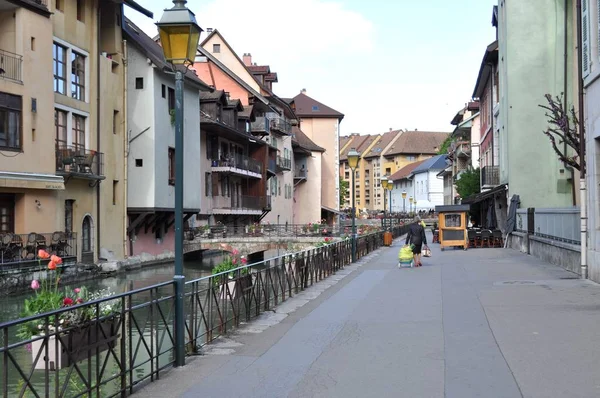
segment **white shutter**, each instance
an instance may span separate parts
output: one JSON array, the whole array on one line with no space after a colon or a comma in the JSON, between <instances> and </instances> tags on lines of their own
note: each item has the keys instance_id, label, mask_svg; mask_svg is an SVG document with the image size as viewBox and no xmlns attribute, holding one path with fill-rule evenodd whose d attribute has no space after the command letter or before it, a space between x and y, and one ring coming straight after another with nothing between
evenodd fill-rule
<instances>
[{"instance_id":1,"label":"white shutter","mask_svg":"<svg viewBox=\"0 0 600 398\"><path fill-rule=\"evenodd\" d=\"M589 11L588 0L582 0L582 10L581 8L582 16L582 74L585 79L590 73L590 36Z\"/></svg>"}]
</instances>

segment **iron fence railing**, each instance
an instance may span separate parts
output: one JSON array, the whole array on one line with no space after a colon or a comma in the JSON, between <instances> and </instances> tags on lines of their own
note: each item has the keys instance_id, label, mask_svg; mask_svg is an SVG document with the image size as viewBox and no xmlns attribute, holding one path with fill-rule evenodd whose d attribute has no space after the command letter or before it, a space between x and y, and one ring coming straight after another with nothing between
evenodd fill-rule
<instances>
[{"instance_id":1,"label":"iron fence railing","mask_svg":"<svg viewBox=\"0 0 600 398\"><path fill-rule=\"evenodd\" d=\"M67 174L74 173L81 175L100 176L104 176L103 164L104 154L93 150L89 150L77 145L66 145L57 143L56 148L56 171Z\"/></svg>"},{"instance_id":2,"label":"iron fence railing","mask_svg":"<svg viewBox=\"0 0 600 398\"><path fill-rule=\"evenodd\" d=\"M271 117L270 122L270 126L271 130L275 130L281 132L279 133L287 134L291 134L292 130L292 124L287 121L283 118L279 117Z\"/></svg>"},{"instance_id":3,"label":"iron fence railing","mask_svg":"<svg viewBox=\"0 0 600 398\"><path fill-rule=\"evenodd\" d=\"M33 232L28 234L0 233L0 262L2 269L6 269L12 265L21 267L27 263L33 265L37 264L37 252L42 249L64 258L77 257L77 234L73 232L67 232L57 231L52 233L37 233Z\"/></svg>"},{"instance_id":4,"label":"iron fence railing","mask_svg":"<svg viewBox=\"0 0 600 398\"><path fill-rule=\"evenodd\" d=\"M0 79L6 79L14 81L22 84L22 70L23 56L21 55L6 51L0 49L0 68L3 72L0 75Z\"/></svg>"},{"instance_id":5,"label":"iron fence railing","mask_svg":"<svg viewBox=\"0 0 600 398\"><path fill-rule=\"evenodd\" d=\"M211 167L222 167L233 168L253 172L258 174L262 174L262 164L258 161L254 159L244 155L235 155L221 159L211 159Z\"/></svg>"},{"instance_id":6,"label":"iron fence railing","mask_svg":"<svg viewBox=\"0 0 600 398\"><path fill-rule=\"evenodd\" d=\"M216 210L220 209L227 210L263 210L266 206L267 201L265 196L238 195L238 196L229 197L225 196L217 196L213 197L213 209Z\"/></svg>"},{"instance_id":7,"label":"iron fence railing","mask_svg":"<svg viewBox=\"0 0 600 398\"><path fill-rule=\"evenodd\" d=\"M255 121L251 123L251 131L255 133L269 133L270 129L270 122L268 118L264 116L258 116Z\"/></svg>"},{"instance_id":8,"label":"iron fence railing","mask_svg":"<svg viewBox=\"0 0 600 398\"><path fill-rule=\"evenodd\" d=\"M499 185L499 166L486 166L481 169L481 186L495 186Z\"/></svg>"},{"instance_id":9,"label":"iron fence railing","mask_svg":"<svg viewBox=\"0 0 600 398\"><path fill-rule=\"evenodd\" d=\"M32 396L45 397L81 397L85 396L106 397L125 397L133 393L142 382L158 380L164 371L176 363L176 347L184 347L186 356L197 355L202 346L279 304L351 263L351 238L320 247L282 256L262 262L187 282L179 295L175 293L180 284L174 280L135 290L130 287L130 291L75 305L67 305L57 310L0 324L0 361L1 393L4 398ZM378 232L358 237L356 241L356 258L359 259L383 245L383 233ZM184 316L176 322L175 309L183 305ZM183 330L182 339L176 330ZM22 334L23 330L29 330L33 333Z\"/></svg>"},{"instance_id":10,"label":"iron fence railing","mask_svg":"<svg viewBox=\"0 0 600 398\"><path fill-rule=\"evenodd\" d=\"M277 166L282 169L285 170L291 170L291 159L279 156L277 158Z\"/></svg>"}]
</instances>

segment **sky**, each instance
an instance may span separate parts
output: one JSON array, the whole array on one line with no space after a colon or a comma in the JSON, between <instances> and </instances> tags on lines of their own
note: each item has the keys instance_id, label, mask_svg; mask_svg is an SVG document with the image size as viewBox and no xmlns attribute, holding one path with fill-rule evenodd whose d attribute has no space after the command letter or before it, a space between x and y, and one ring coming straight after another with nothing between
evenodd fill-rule
<instances>
[{"instance_id":1,"label":"sky","mask_svg":"<svg viewBox=\"0 0 600 398\"><path fill-rule=\"evenodd\" d=\"M460 5L446 0L254 0L192 0L187 3L202 28L218 29L240 57L249 51L258 65L270 65L271 71L277 72L279 82L274 84L274 92L281 97L293 97L305 88L309 96L343 113L345 117L341 124L341 134L382 134L391 128L428 131L452 131L451 119L471 98L486 46L495 40L495 30L491 24L493 7L498 0L461 0ZM169 0L136 0L139 4L153 12L154 18L150 19L126 7L125 15L152 37L158 32L154 23L160 19L164 9L173 6Z\"/></svg>"}]
</instances>

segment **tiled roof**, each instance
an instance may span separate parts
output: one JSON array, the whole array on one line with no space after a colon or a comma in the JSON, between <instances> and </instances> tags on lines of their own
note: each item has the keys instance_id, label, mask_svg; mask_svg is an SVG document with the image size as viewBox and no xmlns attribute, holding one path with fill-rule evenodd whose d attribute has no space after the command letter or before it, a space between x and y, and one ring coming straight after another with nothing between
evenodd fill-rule
<instances>
[{"instance_id":1,"label":"tiled roof","mask_svg":"<svg viewBox=\"0 0 600 398\"><path fill-rule=\"evenodd\" d=\"M354 137L355 136L342 136L340 138L339 145L340 151L347 143L351 142Z\"/></svg>"},{"instance_id":2,"label":"tiled roof","mask_svg":"<svg viewBox=\"0 0 600 398\"><path fill-rule=\"evenodd\" d=\"M310 151L319 152L325 152L325 149L317 145L307 136L296 126L292 126L292 132L294 136L293 141L296 141L299 146Z\"/></svg>"},{"instance_id":3,"label":"tiled roof","mask_svg":"<svg viewBox=\"0 0 600 398\"><path fill-rule=\"evenodd\" d=\"M426 160L420 165L413 170L412 173L415 174L430 171L435 171L444 170L447 166L446 161L447 155L440 155L432 157Z\"/></svg>"},{"instance_id":4,"label":"tiled roof","mask_svg":"<svg viewBox=\"0 0 600 398\"><path fill-rule=\"evenodd\" d=\"M270 67L267 65L263 66L252 65L246 67L253 73L260 73L258 74L265 73L269 73L270 71Z\"/></svg>"},{"instance_id":5,"label":"tiled roof","mask_svg":"<svg viewBox=\"0 0 600 398\"><path fill-rule=\"evenodd\" d=\"M330 107L317 101L303 93L299 93L296 97L293 98L295 105L295 109L296 113L299 117L326 118L334 118L343 119L344 115Z\"/></svg>"},{"instance_id":6,"label":"tiled roof","mask_svg":"<svg viewBox=\"0 0 600 398\"><path fill-rule=\"evenodd\" d=\"M349 151L353 148L357 150L362 147L362 144L369 139L370 135L357 135L359 136L354 136L352 143L346 150L341 153L340 154L340 160L343 161L347 160L347 155Z\"/></svg>"},{"instance_id":7,"label":"tiled roof","mask_svg":"<svg viewBox=\"0 0 600 398\"><path fill-rule=\"evenodd\" d=\"M382 155L383 150L397 137L400 132L399 129L395 131L390 131L382 135L380 140L376 144L367 154L363 154L363 158L367 158L374 157Z\"/></svg>"},{"instance_id":8,"label":"tiled roof","mask_svg":"<svg viewBox=\"0 0 600 398\"><path fill-rule=\"evenodd\" d=\"M200 95L200 100L203 101L215 101L220 100L223 96L225 91L221 90L216 90L212 92L201 92Z\"/></svg>"},{"instance_id":9,"label":"tiled roof","mask_svg":"<svg viewBox=\"0 0 600 398\"><path fill-rule=\"evenodd\" d=\"M238 113L238 117L241 118L251 118L253 109L253 105L246 105L245 107L244 105L244 110Z\"/></svg>"},{"instance_id":10,"label":"tiled roof","mask_svg":"<svg viewBox=\"0 0 600 398\"><path fill-rule=\"evenodd\" d=\"M391 156L401 154L429 154L433 155L437 154L439 149L446 138L448 137L449 133L420 131L405 131L383 156Z\"/></svg>"},{"instance_id":11,"label":"tiled roof","mask_svg":"<svg viewBox=\"0 0 600 398\"><path fill-rule=\"evenodd\" d=\"M395 181L401 180L407 178L413 171L416 168L425 162L428 159L424 159L426 160L423 160L411 163L405 166L390 176L390 180Z\"/></svg>"},{"instance_id":12,"label":"tiled roof","mask_svg":"<svg viewBox=\"0 0 600 398\"><path fill-rule=\"evenodd\" d=\"M125 38L129 40L152 61L152 63L160 68L164 71L172 71L172 66L165 60L163 51L160 45L154 41L151 37L147 36L144 32L125 16L122 28ZM184 74L186 80L201 86L203 91L211 91L212 89L197 76L193 70ZM177 68L183 72L187 72L185 66L177 66Z\"/></svg>"}]
</instances>

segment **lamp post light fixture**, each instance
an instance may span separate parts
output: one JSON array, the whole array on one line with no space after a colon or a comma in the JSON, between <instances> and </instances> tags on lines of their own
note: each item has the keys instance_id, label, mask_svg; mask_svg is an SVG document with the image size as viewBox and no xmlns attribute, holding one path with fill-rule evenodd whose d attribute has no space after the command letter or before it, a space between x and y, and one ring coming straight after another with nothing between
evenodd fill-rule
<instances>
[{"instance_id":1,"label":"lamp post light fixture","mask_svg":"<svg viewBox=\"0 0 600 398\"><path fill-rule=\"evenodd\" d=\"M406 209L405 205L407 194L406 190L405 192L404 190L401 195L402 195L403 203L403 213L406 213Z\"/></svg>"},{"instance_id":2,"label":"lamp post light fixture","mask_svg":"<svg viewBox=\"0 0 600 398\"><path fill-rule=\"evenodd\" d=\"M413 198L411 195L409 198L409 213L412 213L413 209L412 211Z\"/></svg>"},{"instance_id":3,"label":"lamp post light fixture","mask_svg":"<svg viewBox=\"0 0 600 398\"><path fill-rule=\"evenodd\" d=\"M185 366L185 326L184 297L185 279L183 271L183 200L184 168L184 136L183 132L184 112L183 105L184 83L184 73L176 66L185 66L184 70L195 61L200 35L202 30L196 21L194 13L185 7L187 0L173 0L174 6L170 9L165 9L162 18L157 24L162 48L166 61L172 63L175 74L175 172L175 266L174 274L175 290L175 312L174 317L175 347L175 366Z\"/></svg>"},{"instance_id":4,"label":"lamp post light fixture","mask_svg":"<svg viewBox=\"0 0 600 398\"><path fill-rule=\"evenodd\" d=\"M358 166L360 154L355 148L351 148L347 155L348 163L352 173L352 234L352 238L351 242L352 246L352 262L356 262L356 224L355 191L356 188L355 183L355 171Z\"/></svg>"}]
</instances>

